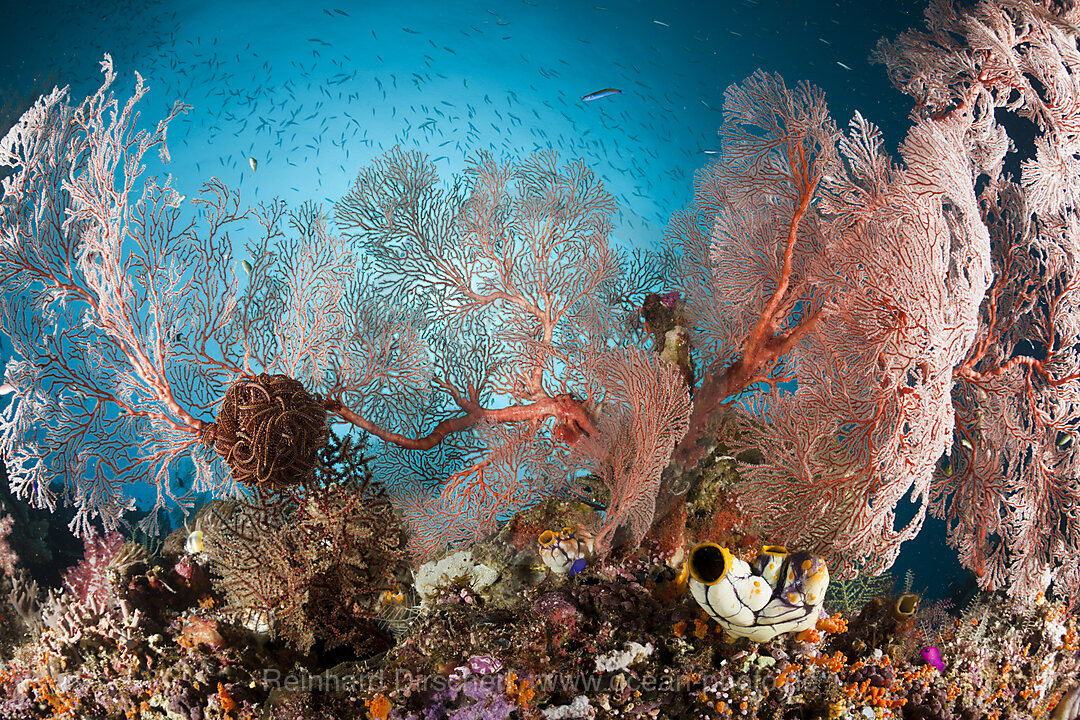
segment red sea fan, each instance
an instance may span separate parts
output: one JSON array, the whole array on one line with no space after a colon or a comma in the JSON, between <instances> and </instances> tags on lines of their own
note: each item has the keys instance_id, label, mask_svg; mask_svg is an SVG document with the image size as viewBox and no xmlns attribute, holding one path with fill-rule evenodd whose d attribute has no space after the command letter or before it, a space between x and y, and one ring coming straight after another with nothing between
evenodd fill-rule
<instances>
[{"instance_id":1,"label":"red sea fan","mask_svg":"<svg viewBox=\"0 0 1080 720\"><path fill-rule=\"evenodd\" d=\"M604 553L611 548L617 530L625 525L633 545L640 542L652 523L663 470L667 465L675 445L685 435L691 408L690 397L680 369L656 355L636 348L622 348L603 353L596 358L594 371L605 392L597 425L600 431L597 435L580 438L573 448L573 458L597 475L610 491L610 502L595 541L598 552Z\"/></svg>"}]
</instances>

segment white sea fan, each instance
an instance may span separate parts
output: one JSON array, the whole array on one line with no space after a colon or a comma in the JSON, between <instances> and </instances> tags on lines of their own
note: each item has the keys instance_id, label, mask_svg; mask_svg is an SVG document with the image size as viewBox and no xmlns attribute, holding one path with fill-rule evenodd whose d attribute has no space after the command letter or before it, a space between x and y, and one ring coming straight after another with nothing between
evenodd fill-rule
<instances>
[{"instance_id":1,"label":"white sea fan","mask_svg":"<svg viewBox=\"0 0 1080 720\"><path fill-rule=\"evenodd\" d=\"M1027 198L1033 211L1041 215L1050 215L1076 208L1080 203L1080 161L1078 157L1080 142L1074 137L1062 139L1054 135L1042 135L1035 138L1035 158L1021 163L1021 184L1027 192Z\"/></svg>"}]
</instances>

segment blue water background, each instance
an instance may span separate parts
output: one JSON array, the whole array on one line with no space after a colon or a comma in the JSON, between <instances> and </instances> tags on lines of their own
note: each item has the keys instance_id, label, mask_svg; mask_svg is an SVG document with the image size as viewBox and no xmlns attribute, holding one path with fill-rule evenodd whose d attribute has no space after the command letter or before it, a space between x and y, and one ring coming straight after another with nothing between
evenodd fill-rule
<instances>
[{"instance_id":1,"label":"blue water background","mask_svg":"<svg viewBox=\"0 0 1080 720\"><path fill-rule=\"evenodd\" d=\"M76 102L101 84L99 63L106 51L114 57L119 95L130 94L137 70L152 88L140 106L144 123L156 123L178 99L193 107L169 127L168 142L172 160L165 168L152 163L149 174L171 174L177 191L192 197L212 175L241 190L246 203L266 202L278 195L294 205L309 199L329 205L346 192L360 167L395 144L426 151L446 178L479 149L514 158L551 147L564 160L583 158L619 201L614 240L628 247L655 247L670 216L691 201L693 176L715 148L725 88L759 68L781 73L790 85L806 79L824 89L835 122L844 127L856 109L882 128L891 153L904 134L911 102L889 86L884 67L867 60L876 42L921 22L922 2L834 2L630 2L622 0L571 2L268 2L4 2L0 3L0 26L8 29L0 49L0 107L9 107L53 84L69 84ZM934 597L965 576L944 544L941 524L930 521L918 540L909 544L893 572L900 578L908 567L915 569L914 587ZM581 97L606 87L623 93L587 103Z\"/></svg>"}]
</instances>

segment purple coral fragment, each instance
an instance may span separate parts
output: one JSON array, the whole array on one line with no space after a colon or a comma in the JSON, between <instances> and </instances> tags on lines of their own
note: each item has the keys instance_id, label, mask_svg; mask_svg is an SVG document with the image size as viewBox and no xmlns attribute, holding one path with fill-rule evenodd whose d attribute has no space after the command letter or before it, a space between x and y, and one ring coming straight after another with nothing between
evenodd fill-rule
<instances>
[{"instance_id":1,"label":"purple coral fragment","mask_svg":"<svg viewBox=\"0 0 1080 720\"><path fill-rule=\"evenodd\" d=\"M669 309L673 309L682 297L679 291L670 291L660 295L660 302Z\"/></svg>"}]
</instances>

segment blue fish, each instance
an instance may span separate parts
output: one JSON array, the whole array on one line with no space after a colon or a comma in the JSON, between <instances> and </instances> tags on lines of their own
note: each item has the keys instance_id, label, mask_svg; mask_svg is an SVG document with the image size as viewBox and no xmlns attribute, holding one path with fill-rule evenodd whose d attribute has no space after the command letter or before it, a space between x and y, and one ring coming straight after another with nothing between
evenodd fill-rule
<instances>
[{"instance_id":1,"label":"blue fish","mask_svg":"<svg viewBox=\"0 0 1080 720\"><path fill-rule=\"evenodd\" d=\"M575 560L568 572L568 576L572 578L581 572L585 568L587 563L586 558L582 557Z\"/></svg>"}]
</instances>

